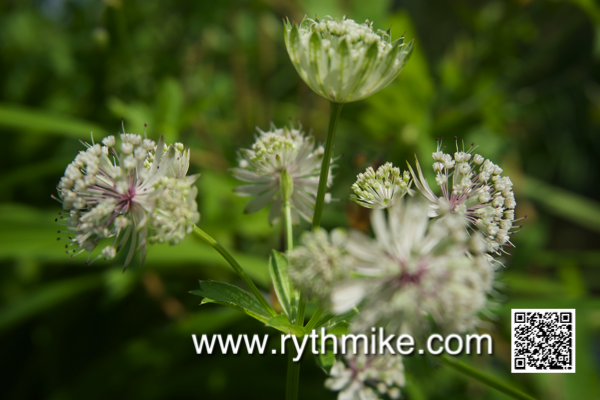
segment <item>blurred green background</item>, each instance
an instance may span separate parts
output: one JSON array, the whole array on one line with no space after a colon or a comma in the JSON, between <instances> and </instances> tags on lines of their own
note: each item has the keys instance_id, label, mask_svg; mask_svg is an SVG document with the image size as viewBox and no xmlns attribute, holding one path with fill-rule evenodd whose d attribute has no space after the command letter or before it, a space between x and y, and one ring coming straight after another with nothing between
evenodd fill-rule
<instances>
[{"instance_id":1,"label":"blurred green background","mask_svg":"<svg viewBox=\"0 0 600 400\"><path fill-rule=\"evenodd\" d=\"M233 197L235 183L226 170L234 164L236 148L252 144L255 126L267 129L271 119L279 126L298 119L324 142L329 106L298 78L283 45L282 17L300 21L304 13L375 21L375 27L416 38L416 50L398 79L374 97L344 106L335 151L338 157L333 196L341 200L326 207L323 224L327 227L351 226L366 230L369 216L347 200L354 176L368 166L390 161L402 167L417 154L426 166L438 136L457 137L480 145L479 151L503 167L515 184L518 217L527 215L522 231L513 237L517 247L499 275L500 292L494 312L494 356L460 357L464 361L541 399L600 399L600 101L600 5L594 0L559 1L329 0L165 1L5 0L0 3L0 130L3 152L0 162L0 391L1 399L201 399L283 398L286 356L195 355L191 333L277 333L241 314L213 305L198 306L199 298L186 293L197 288L197 279L216 279L242 285L214 250L190 236L179 246L153 245L142 268L136 260L123 275L122 259L85 266L85 255L70 259L54 234L61 226L53 222L61 206L49 198L65 168L82 146L77 140L119 133L122 116L128 131L141 132L146 121L149 137L181 141L192 148L192 171L203 173L198 183L201 227L239 255L240 261L265 292L269 291L266 259L270 248L281 248L281 226L268 226L266 210L252 216L241 215L246 199ZM510 374L510 308L576 308L576 374ZM503 399L507 397L431 360L407 359L406 399ZM309 354L303 359L300 398L333 399L337 397L323 388L324 377Z\"/></svg>"}]
</instances>

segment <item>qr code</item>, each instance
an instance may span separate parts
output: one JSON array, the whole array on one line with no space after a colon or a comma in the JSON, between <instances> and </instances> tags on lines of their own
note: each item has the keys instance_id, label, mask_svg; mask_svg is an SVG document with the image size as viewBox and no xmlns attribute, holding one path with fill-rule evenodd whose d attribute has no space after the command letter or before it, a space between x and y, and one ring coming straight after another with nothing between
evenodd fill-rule
<instances>
[{"instance_id":1,"label":"qr code","mask_svg":"<svg viewBox=\"0 0 600 400\"><path fill-rule=\"evenodd\" d=\"M575 309L512 309L511 317L512 347L512 373L575 373Z\"/></svg>"}]
</instances>

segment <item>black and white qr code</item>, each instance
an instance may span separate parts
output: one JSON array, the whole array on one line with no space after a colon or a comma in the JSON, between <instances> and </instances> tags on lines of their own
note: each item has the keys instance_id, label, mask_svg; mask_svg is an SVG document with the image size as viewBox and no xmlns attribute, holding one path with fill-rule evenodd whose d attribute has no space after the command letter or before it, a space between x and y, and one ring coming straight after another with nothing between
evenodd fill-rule
<instances>
[{"instance_id":1,"label":"black and white qr code","mask_svg":"<svg viewBox=\"0 0 600 400\"><path fill-rule=\"evenodd\" d=\"M512 373L575 373L575 309L512 309L511 317L512 347Z\"/></svg>"}]
</instances>

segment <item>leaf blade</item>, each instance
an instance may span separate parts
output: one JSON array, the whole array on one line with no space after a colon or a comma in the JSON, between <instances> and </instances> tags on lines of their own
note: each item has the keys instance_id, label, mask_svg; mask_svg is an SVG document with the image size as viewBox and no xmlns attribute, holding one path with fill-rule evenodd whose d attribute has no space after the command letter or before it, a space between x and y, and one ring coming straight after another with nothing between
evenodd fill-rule
<instances>
[{"instance_id":1,"label":"leaf blade","mask_svg":"<svg viewBox=\"0 0 600 400\"><path fill-rule=\"evenodd\" d=\"M266 323L270 318L269 314L263 308L255 297L251 294L234 285L222 282L212 281L199 281L200 286L200 290L196 290L190 291L191 294L208 298L210 301L203 300L202 304L209 302L219 303L243 312L252 317L264 323Z\"/></svg>"},{"instance_id":2,"label":"leaf blade","mask_svg":"<svg viewBox=\"0 0 600 400\"><path fill-rule=\"evenodd\" d=\"M288 268L288 263L285 255L273 249L269 261L269 266L268 266L272 281L278 300L288 317L292 317L292 291L287 270Z\"/></svg>"}]
</instances>

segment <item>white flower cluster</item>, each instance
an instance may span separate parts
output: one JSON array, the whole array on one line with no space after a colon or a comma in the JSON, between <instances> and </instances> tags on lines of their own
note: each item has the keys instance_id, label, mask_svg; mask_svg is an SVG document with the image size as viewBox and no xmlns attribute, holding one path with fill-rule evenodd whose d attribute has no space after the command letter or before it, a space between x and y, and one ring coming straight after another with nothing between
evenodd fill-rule
<instances>
[{"instance_id":1,"label":"white flower cluster","mask_svg":"<svg viewBox=\"0 0 600 400\"><path fill-rule=\"evenodd\" d=\"M395 201L403 196L410 191L410 175L408 171L404 171L402 176L399 168L393 167L392 163L388 162L378 168L376 172L369 166L364 173L360 173L357 177L357 181L352 185L352 189L356 194L349 196L351 200L366 208L386 208L391 206Z\"/></svg>"},{"instance_id":2,"label":"white flower cluster","mask_svg":"<svg viewBox=\"0 0 600 400\"><path fill-rule=\"evenodd\" d=\"M370 21L360 24L351 19L343 18L340 22L328 16L320 20L305 17L299 26L288 21L285 24L285 42L291 60L302 79L318 94L333 102L344 103L355 101L368 97L386 86L397 77L410 56L413 46L413 40L406 45L402 38L392 41L390 33L380 30L374 31Z\"/></svg>"},{"instance_id":3,"label":"white flower cluster","mask_svg":"<svg viewBox=\"0 0 600 400\"><path fill-rule=\"evenodd\" d=\"M386 395L391 399L399 399L401 395L400 388L405 385L404 368L400 354L366 355L359 350L356 355L349 351L343 358L336 360L330 372L330 377L325 381L325 386L332 391L339 391L338 400L376 400Z\"/></svg>"},{"instance_id":4,"label":"white flower cluster","mask_svg":"<svg viewBox=\"0 0 600 400\"><path fill-rule=\"evenodd\" d=\"M347 278L349 274L349 267L353 260L346 251L347 234L343 229L334 229L330 235L322 228L315 231L304 232L301 238L301 246L287 252L287 256L289 263L289 275L295 287L304 292L309 299L315 297L320 300L322 306L327 306L334 284Z\"/></svg>"},{"instance_id":5,"label":"white flower cluster","mask_svg":"<svg viewBox=\"0 0 600 400\"><path fill-rule=\"evenodd\" d=\"M433 153L434 164L433 169L436 173L436 184L441 187L442 196L438 197L432 191L423 175L418 160L416 166L418 175L410 168L416 186L419 190L430 202L432 216L443 215L450 213L462 215L470 224L471 228L476 228L485 238L489 252L500 254L504 245L512 246L510 237L513 226L516 203L510 178L501 176L503 169L478 154L473 154L474 147L465 152L457 150L452 156L444 152L439 140L437 151Z\"/></svg>"},{"instance_id":6,"label":"white flower cluster","mask_svg":"<svg viewBox=\"0 0 600 400\"><path fill-rule=\"evenodd\" d=\"M377 325L383 325L388 329L399 333L422 334L429 330L428 319L432 318L443 332L460 333L473 329L479 321L477 313L486 307L488 293L492 291L494 268L481 251L486 249L480 234L467 235L463 218L452 215L430 221L427 212L427 204L418 199L402 199L390 208L387 220L382 209L372 213L372 227L376 235L375 241L358 231L352 232L346 245L349 253L356 258L353 271L357 278L339 284L331 294L334 311L343 312L357 305L362 301L361 311L352 324L354 330L363 331Z\"/></svg>"},{"instance_id":7,"label":"white flower cluster","mask_svg":"<svg viewBox=\"0 0 600 400\"><path fill-rule=\"evenodd\" d=\"M67 254L75 255L87 250L89 263L91 253L98 245L101 239L114 238L111 244L105 247L97 257L114 258L119 250L131 241L130 249L124 265L129 264L136 250L140 250L142 264L145 257L148 242L161 242L179 243L199 219L195 198L198 190L193 185L198 176L186 176L189 165L189 150L184 150L182 143L166 146L162 136L158 144L137 134L124 133L120 135L120 145L114 136L105 137L101 144L86 144L87 150L78 154L75 159L67 168L57 187L59 198L64 210L69 211L68 217L60 215L66 221L69 244L65 245Z\"/></svg>"},{"instance_id":8,"label":"white flower cluster","mask_svg":"<svg viewBox=\"0 0 600 400\"><path fill-rule=\"evenodd\" d=\"M288 253L290 268L300 289L319 297L321 303L330 304L334 313L341 314L357 306L361 310L352 323L352 331L363 332L374 326L383 326L398 333L423 334L430 328L428 320L432 319L443 332L460 333L473 329L479 322L478 313L486 307L488 294L493 291L494 267L485 255L486 243L479 233L467 234L465 219L453 213L431 220L428 215L428 204L422 199L402 198L389 208L387 220L383 209L375 209L372 214L372 227L377 238L373 239L361 232L351 231L347 238L336 233L331 242L323 232L310 234L303 239L303 245Z\"/></svg>"},{"instance_id":9,"label":"white flower cluster","mask_svg":"<svg viewBox=\"0 0 600 400\"><path fill-rule=\"evenodd\" d=\"M269 217L270 223L275 223L280 217L282 206L280 178L281 172L286 170L292 179L293 189L290 200L293 222L298 222L300 216L306 220L311 221L318 186L320 169L323 156L323 150L321 146L315 148L313 136L306 136L301 128L287 127L281 128L271 125L271 129L265 132L257 128L259 134L251 149L241 149L239 156L239 167L231 169L232 175L239 180L250 184L240 186L235 189L236 193L241 196L257 196L245 206L244 212L253 213L272 203ZM330 176L328 184L331 184L331 174Z\"/></svg>"}]
</instances>

